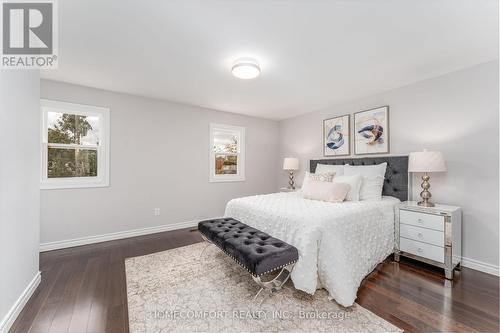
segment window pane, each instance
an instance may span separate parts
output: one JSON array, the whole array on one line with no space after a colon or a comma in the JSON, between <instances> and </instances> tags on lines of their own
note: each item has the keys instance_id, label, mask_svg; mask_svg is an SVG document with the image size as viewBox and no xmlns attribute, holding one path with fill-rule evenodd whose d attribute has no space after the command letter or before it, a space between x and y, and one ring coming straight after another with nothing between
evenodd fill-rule
<instances>
[{"instance_id":1,"label":"window pane","mask_svg":"<svg viewBox=\"0 0 500 333\"><path fill-rule=\"evenodd\" d=\"M99 141L99 118L96 116L89 116L68 114L49 111L47 119L48 121L48 142L51 143L75 144L90 145L98 145Z\"/></svg>"},{"instance_id":2,"label":"window pane","mask_svg":"<svg viewBox=\"0 0 500 333\"><path fill-rule=\"evenodd\" d=\"M238 153L238 132L230 131L225 131L215 130L213 136L214 134L214 153Z\"/></svg>"},{"instance_id":3,"label":"window pane","mask_svg":"<svg viewBox=\"0 0 500 333\"><path fill-rule=\"evenodd\" d=\"M97 150L83 149L49 148L48 149L48 178L77 177L97 177Z\"/></svg>"},{"instance_id":4,"label":"window pane","mask_svg":"<svg viewBox=\"0 0 500 333\"><path fill-rule=\"evenodd\" d=\"M217 155L215 155L215 173L216 175L227 174L237 174L237 156Z\"/></svg>"}]
</instances>

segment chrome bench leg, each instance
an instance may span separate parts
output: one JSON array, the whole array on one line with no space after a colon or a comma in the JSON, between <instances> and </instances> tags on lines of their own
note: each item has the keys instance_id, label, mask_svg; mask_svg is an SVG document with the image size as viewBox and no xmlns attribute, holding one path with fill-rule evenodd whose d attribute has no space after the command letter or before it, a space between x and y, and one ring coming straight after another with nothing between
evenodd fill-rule
<instances>
[{"instance_id":1,"label":"chrome bench leg","mask_svg":"<svg viewBox=\"0 0 500 333\"><path fill-rule=\"evenodd\" d=\"M253 302L255 302L255 301L260 294L264 289L262 286L253 298Z\"/></svg>"},{"instance_id":2,"label":"chrome bench leg","mask_svg":"<svg viewBox=\"0 0 500 333\"><path fill-rule=\"evenodd\" d=\"M199 256L200 261L202 257L208 247L212 244L214 244L206 238L202 233L201 235L202 239L207 243L206 245L201 252Z\"/></svg>"},{"instance_id":3,"label":"chrome bench leg","mask_svg":"<svg viewBox=\"0 0 500 333\"><path fill-rule=\"evenodd\" d=\"M290 264L292 265L285 266L279 273L275 278L269 281L263 281L260 276L258 277L252 275L252 277L257 284L262 288L271 290L273 292L280 290L290 277L291 271L294 265L295 264Z\"/></svg>"},{"instance_id":4,"label":"chrome bench leg","mask_svg":"<svg viewBox=\"0 0 500 333\"><path fill-rule=\"evenodd\" d=\"M256 276L252 275L253 280L261 287L257 293L253 298L254 302L263 290L269 290L273 293L281 290L290 277L292 268L296 263L292 263L282 268L278 274L272 279L268 281L263 281L260 276ZM206 246L201 252L199 256L200 261L206 249L213 243L205 235L201 234L202 239L207 242Z\"/></svg>"}]
</instances>

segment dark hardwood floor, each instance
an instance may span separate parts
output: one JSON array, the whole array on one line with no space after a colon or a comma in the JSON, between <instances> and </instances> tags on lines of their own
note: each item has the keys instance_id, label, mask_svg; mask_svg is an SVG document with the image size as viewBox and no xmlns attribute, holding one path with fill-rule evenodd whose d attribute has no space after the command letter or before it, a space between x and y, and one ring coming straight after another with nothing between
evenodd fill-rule
<instances>
[{"instance_id":1,"label":"dark hardwood floor","mask_svg":"<svg viewBox=\"0 0 500 333\"><path fill-rule=\"evenodd\" d=\"M70 332L97 332L123 333L128 332L128 321L124 259L183 246L201 241L199 233L186 229L43 253L40 257L41 284L12 327L11 332L61 333ZM466 268L457 274L453 282L444 279L442 271L423 264L403 259L399 264L388 259L374 270L364 281L358 293L357 303L408 332L435 332L439 331L454 332L499 332L499 278Z\"/></svg>"}]
</instances>

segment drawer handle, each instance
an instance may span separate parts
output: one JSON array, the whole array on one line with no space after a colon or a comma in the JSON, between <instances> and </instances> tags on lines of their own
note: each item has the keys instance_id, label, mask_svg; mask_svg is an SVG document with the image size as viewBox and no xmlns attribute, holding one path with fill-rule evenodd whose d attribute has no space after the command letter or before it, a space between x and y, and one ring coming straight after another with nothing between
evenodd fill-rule
<instances>
[{"instance_id":1,"label":"drawer handle","mask_svg":"<svg viewBox=\"0 0 500 333\"><path fill-rule=\"evenodd\" d=\"M417 250L420 254L421 252L422 254L423 250L422 248L418 248Z\"/></svg>"},{"instance_id":2,"label":"drawer handle","mask_svg":"<svg viewBox=\"0 0 500 333\"><path fill-rule=\"evenodd\" d=\"M418 233L418 236L417 234L418 238L423 239L423 234L422 233Z\"/></svg>"}]
</instances>

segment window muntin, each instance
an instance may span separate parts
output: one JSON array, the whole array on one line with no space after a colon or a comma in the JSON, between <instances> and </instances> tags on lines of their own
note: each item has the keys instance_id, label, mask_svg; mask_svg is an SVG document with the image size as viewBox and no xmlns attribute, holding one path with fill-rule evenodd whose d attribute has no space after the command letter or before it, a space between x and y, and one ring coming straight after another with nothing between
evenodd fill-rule
<instances>
[{"instance_id":1,"label":"window muntin","mask_svg":"<svg viewBox=\"0 0 500 333\"><path fill-rule=\"evenodd\" d=\"M88 187L109 186L109 151L108 147L109 135L109 109L91 106L55 101L41 100L42 120L42 178L41 187L45 189L60 188Z\"/></svg>"},{"instance_id":2,"label":"window muntin","mask_svg":"<svg viewBox=\"0 0 500 333\"><path fill-rule=\"evenodd\" d=\"M244 128L235 126L216 124L211 124L210 129L210 182L225 181L242 181L245 179L244 170Z\"/></svg>"}]
</instances>

